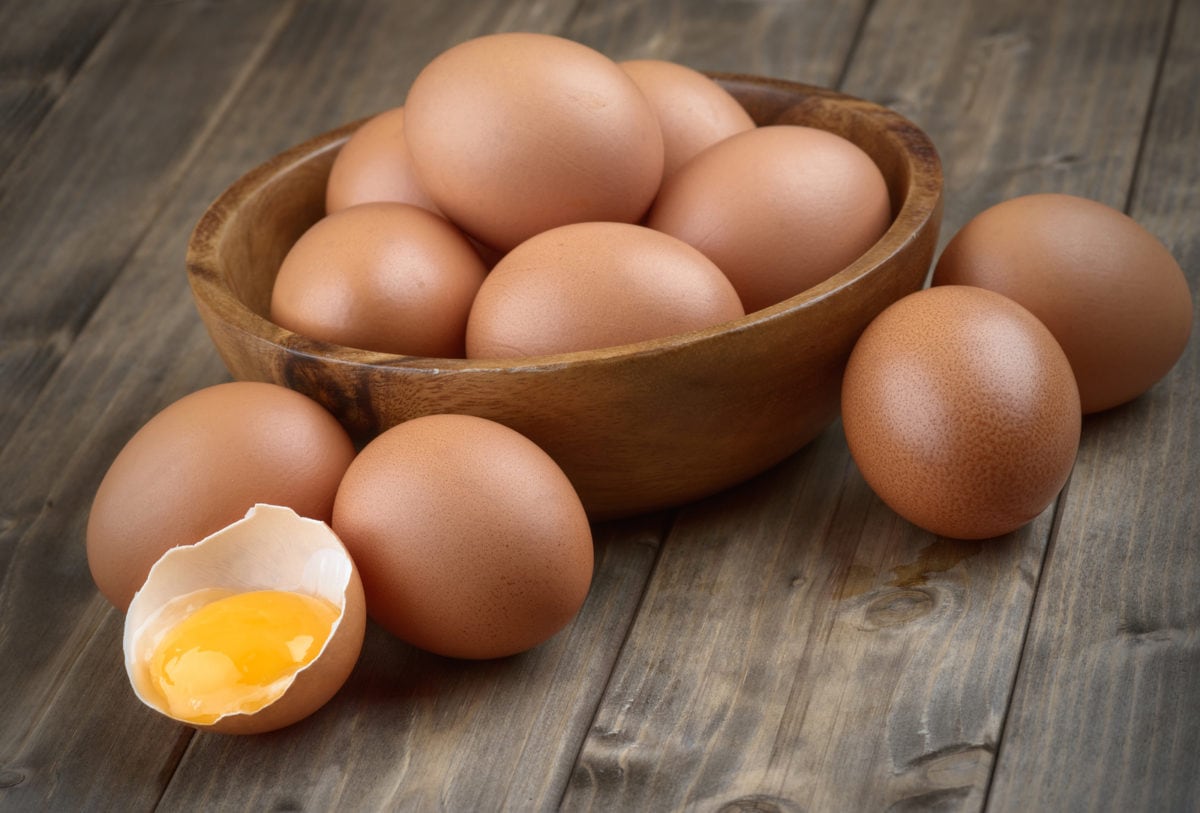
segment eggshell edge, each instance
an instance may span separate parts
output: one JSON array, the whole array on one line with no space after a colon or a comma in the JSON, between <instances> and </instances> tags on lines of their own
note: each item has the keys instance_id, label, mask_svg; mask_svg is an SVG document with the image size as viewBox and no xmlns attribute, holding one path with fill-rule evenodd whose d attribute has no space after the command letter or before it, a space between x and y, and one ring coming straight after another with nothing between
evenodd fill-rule
<instances>
[{"instance_id":1,"label":"eggshell edge","mask_svg":"<svg viewBox=\"0 0 1200 813\"><path fill-rule=\"evenodd\" d=\"M123 641L126 670L135 695L148 707L177 720L156 702L139 648L153 645L142 639L168 624L158 617L172 600L189 593L217 587L237 592L258 589L294 590L323 598L338 606L339 614L323 647L313 660L287 680L279 696L257 712L227 714L208 726L179 720L196 728L227 733L259 733L294 723L324 705L343 684L356 664L365 634L365 599L359 574L351 556L332 529L323 521L302 517L288 507L260 503L251 507L244 517L193 544L171 548L153 565L142 588L134 596L125 619ZM227 555L233 549L245 556L245 548L239 548L248 537L255 540L250 548L251 568L274 564L267 579L250 581L231 569ZM291 570L277 566L285 556L304 560L304 564ZM314 667L319 663L334 665L322 669L334 669L315 679ZM310 698L299 707L286 701L289 696ZM296 557L297 547L310 555ZM335 556L320 555L333 550Z\"/></svg>"}]
</instances>

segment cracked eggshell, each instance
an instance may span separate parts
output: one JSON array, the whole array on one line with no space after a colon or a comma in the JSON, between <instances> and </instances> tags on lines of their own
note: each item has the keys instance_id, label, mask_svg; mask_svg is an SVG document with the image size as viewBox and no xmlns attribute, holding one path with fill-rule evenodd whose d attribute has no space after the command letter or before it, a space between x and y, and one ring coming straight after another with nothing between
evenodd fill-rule
<instances>
[{"instance_id":1,"label":"cracked eggshell","mask_svg":"<svg viewBox=\"0 0 1200 813\"><path fill-rule=\"evenodd\" d=\"M155 644L172 626L203 605L232 594L265 589L294 591L327 600L340 610L328 638L316 658L277 685L278 696L257 712L226 714L211 725L189 724L199 729L238 734L258 733L281 728L301 720L323 706L344 684L357 662L365 632L365 599L356 566L340 540L324 522L303 518L287 507L257 504L241 519L192 545L173 548L155 563L143 587L134 595L124 625L124 652L126 668L135 694L143 703L170 717L150 681L148 663Z\"/></svg>"}]
</instances>

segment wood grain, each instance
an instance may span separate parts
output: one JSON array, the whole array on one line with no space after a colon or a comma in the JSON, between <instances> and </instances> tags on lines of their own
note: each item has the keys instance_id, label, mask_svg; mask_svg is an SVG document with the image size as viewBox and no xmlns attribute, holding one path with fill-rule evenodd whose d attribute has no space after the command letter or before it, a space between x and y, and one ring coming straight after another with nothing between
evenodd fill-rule
<instances>
[{"instance_id":1,"label":"wood grain","mask_svg":"<svg viewBox=\"0 0 1200 813\"><path fill-rule=\"evenodd\" d=\"M232 84L274 26L279 6L256 3L234 27L190 6L147 8L126 18L73 85L44 126L38 156L5 177L10 193L24 195L28 202L0 221L0 244L7 246L13 283L0 301L5 339L0 385L3 389L0 462L0 685L14 687L0 706L0 762L7 762L39 720L104 616L84 560L82 542L88 505L108 461L157 402L152 392L138 391L124 378L135 371L161 392L180 393L217 369L208 356L180 356L180 347L203 348L203 333L194 322L182 280L159 287L132 276L106 300L101 299L172 184L172 175L186 159L186 144L179 144L180 126L205 131L204 118L220 106L225 88L194 90L195 111L172 112L129 107L106 114L102 107L124 87L146 95L148 106L161 105L161 93L182 91L138 77L179 73L176 60L194 61L199 54L220 55L229 65L211 75ZM158 262L163 280L180 276L180 243L167 243L173 250ZM74 334L102 300L100 319L83 343L73 342ZM93 147L80 150L76 141L85 121L96 119ZM150 130L116 145L138 117ZM62 371L58 366L71 350L75 361ZM161 126L154 116L181 121ZM178 219L171 229L186 228L186 219ZM100 198L113 209L95 205Z\"/></svg>"},{"instance_id":2,"label":"wood grain","mask_svg":"<svg viewBox=\"0 0 1200 813\"><path fill-rule=\"evenodd\" d=\"M974 546L946 541L916 531L868 496L838 434L832 433L773 475L716 503L685 510L660 555L658 566L568 790L566 806L604 809L632 802L642 808L883 809L978 809L984 800L1018 663L1042 556L1052 528L1051 511L1014 535ZM1072 188L1121 200L1130 180L1161 43L1152 36L1129 37L1128 29L1165 31L1169 7L1107 7L1101 15L1084 2L1037 9L1020 3L916 4L882 2L873 7L845 73L844 89L854 94L894 102L933 133L948 168L948 204L960 221L1000 195L1037 189L1047 178L1026 168L1030 157L1075 151ZM955 43L955 51L932 60L925 49L895 47L918 32L923 41ZM1065 103L1076 113L1068 128L1056 115ZM1136 88L1116 98L1105 90L1116 82ZM1077 26L1089 31L1088 45L1072 45ZM976 92L965 92L963 76L975 77Z\"/></svg>"},{"instance_id":3,"label":"wood grain","mask_svg":"<svg viewBox=\"0 0 1200 813\"><path fill-rule=\"evenodd\" d=\"M44 0L36 3L7 3L0 6L0 120L5 124L0 130L0 176L22 150L27 150L42 120L57 102L93 49L117 17L130 3L126 0Z\"/></svg>"},{"instance_id":4,"label":"wood grain","mask_svg":"<svg viewBox=\"0 0 1200 813\"><path fill-rule=\"evenodd\" d=\"M1045 514L1026 532L986 543L939 540L903 522L874 498L855 470L838 426L785 464L703 505L684 511L662 551L643 605L583 749L565 801L565 808L851 810L942 804L979 806L1019 649L995 645L1007 630L1021 630L1034 587L1028 561L1036 561L1051 518Z\"/></svg>"},{"instance_id":5,"label":"wood grain","mask_svg":"<svg viewBox=\"0 0 1200 813\"><path fill-rule=\"evenodd\" d=\"M1120 208L1128 191L1171 8L1171 0L1115 0L1098 4L1081 0L1040 5L1017 0L988 3L936 3L916 5L899 0L880 0L869 20L843 89L894 107L924 128L941 151L946 175L946 201L942 245L974 214L1003 199L1035 191L1055 191L1086 196Z\"/></svg>"},{"instance_id":6,"label":"wood grain","mask_svg":"<svg viewBox=\"0 0 1200 813\"><path fill-rule=\"evenodd\" d=\"M761 0L715 3L702 0L672 0L650 3L633 0L584 0L563 33L618 60L648 58L672 60L703 71L751 74L793 80L829 87L834 85L856 40L862 19L871 4L865 0L850 0L834 3L783 3Z\"/></svg>"},{"instance_id":7,"label":"wood grain","mask_svg":"<svg viewBox=\"0 0 1200 813\"><path fill-rule=\"evenodd\" d=\"M1049 552L997 768L989 808L996 811L1065 808L1183 811L1200 809L1200 611L1200 467L1200 333L1197 319L1184 357L1166 378L1135 402L1089 418L1059 531ZM1200 91L1200 6L1180 3L1132 192L1129 213L1166 243L1187 273L1195 307L1200 285L1200 193L1192 177L1200 135L1200 111L1194 103Z\"/></svg>"},{"instance_id":8,"label":"wood grain","mask_svg":"<svg viewBox=\"0 0 1200 813\"><path fill-rule=\"evenodd\" d=\"M44 120L36 137L1 179L6 212L0 220L0 254L5 260L4 296L0 299L0 448L12 437L21 419L171 192L233 86L254 61L288 4L280 0L246 5L240 27L230 27L228 18L199 3L142 5L120 18ZM203 70L174 68L181 64L205 66ZM118 103L130 97L140 100L137 105Z\"/></svg>"}]
</instances>

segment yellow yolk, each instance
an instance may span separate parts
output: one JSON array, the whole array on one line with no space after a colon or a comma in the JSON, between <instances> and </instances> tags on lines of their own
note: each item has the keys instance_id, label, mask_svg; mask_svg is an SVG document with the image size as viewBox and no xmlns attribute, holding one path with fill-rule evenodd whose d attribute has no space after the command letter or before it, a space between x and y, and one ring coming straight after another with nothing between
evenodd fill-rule
<instances>
[{"instance_id":1,"label":"yellow yolk","mask_svg":"<svg viewBox=\"0 0 1200 813\"><path fill-rule=\"evenodd\" d=\"M329 636L339 609L323 599L286 591L265 590L231 595L205 605L172 627L154 649L149 662L150 680L165 699L169 713L178 720L208 725L227 713L254 713L279 697L284 687L280 684L315 658Z\"/></svg>"}]
</instances>

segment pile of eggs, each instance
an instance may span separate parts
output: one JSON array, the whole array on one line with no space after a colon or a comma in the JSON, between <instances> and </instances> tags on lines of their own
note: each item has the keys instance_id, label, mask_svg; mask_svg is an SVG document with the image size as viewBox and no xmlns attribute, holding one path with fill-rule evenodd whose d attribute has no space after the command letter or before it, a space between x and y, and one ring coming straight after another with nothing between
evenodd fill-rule
<instances>
[{"instance_id":1,"label":"pile of eggs","mask_svg":"<svg viewBox=\"0 0 1200 813\"><path fill-rule=\"evenodd\" d=\"M883 177L865 153L839 136L800 126L757 127L721 86L689 68L653 60L618 64L577 43L537 34L501 34L468 41L440 55L414 80L405 105L368 120L341 149L329 175L325 216L297 241L279 269L271 301L271 319L295 332L342 345L405 355L481 358L525 357L617 345L715 325L787 299L837 272L871 247L892 217ZM298 392L266 383L232 382L193 392L152 418L117 455L96 493L87 529L88 562L99 590L126 615L125 663L137 697L173 719L227 733L264 731L290 724L321 707L347 679L361 649L367 616L412 645L455 658L499 658L539 645L568 623L587 597L594 563L590 525L572 485L547 453L513 430L477 417L435 414L401 423L357 449L331 414ZM1005 202L977 216L947 245L928 288L891 305L862 333L846 368L841 405L848 447L868 483L898 514L933 532L962 539L996 536L1016 529L1044 510L1067 479L1078 448L1082 415L1131 400L1164 375L1181 355L1192 323L1191 297L1181 270L1161 243L1125 215L1097 203L1063 195L1036 195Z\"/></svg>"},{"instance_id":2,"label":"pile of eggs","mask_svg":"<svg viewBox=\"0 0 1200 813\"><path fill-rule=\"evenodd\" d=\"M618 63L579 43L547 35L513 32L471 39L439 55L414 78L404 106L379 114L357 129L335 158L327 185L326 216L300 237L282 262L269 303L272 321L294 332L339 345L402 355L490 359L538 356L626 344L711 327L790 298L842 269L880 239L893 219L884 175L860 147L824 130L792 125L757 127L746 112L717 82L685 66L650 59Z\"/></svg>"}]
</instances>

